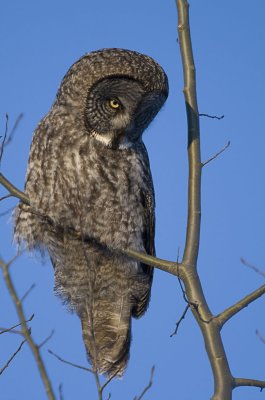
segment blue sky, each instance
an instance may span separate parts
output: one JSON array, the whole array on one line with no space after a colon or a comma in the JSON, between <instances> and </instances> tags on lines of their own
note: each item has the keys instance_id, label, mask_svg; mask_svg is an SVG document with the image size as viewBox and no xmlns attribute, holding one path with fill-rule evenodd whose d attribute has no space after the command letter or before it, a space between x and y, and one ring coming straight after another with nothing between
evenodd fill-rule
<instances>
[{"instance_id":1,"label":"blue sky","mask_svg":"<svg viewBox=\"0 0 265 400\"><path fill-rule=\"evenodd\" d=\"M68 68L84 53L104 47L128 48L150 55L162 65L169 77L170 95L165 106L144 136L150 158L156 194L157 210L156 246L158 257L175 260L179 249L182 255L185 238L187 199L187 142L185 109L182 92L183 84L182 69L177 38L177 13L174 1L143 0L110 2L105 0L25 1L11 0L2 4L0 19L0 92L0 129L3 135L5 124L5 112L9 113L10 127L20 112L25 114L12 144L6 149L0 170L18 187L23 188L28 155L32 134L38 122L50 108L61 80ZM232 146L203 170L201 243L198 267L207 300L212 311L218 313L264 283L263 278L240 263L241 256L265 271L265 211L264 159L265 137L264 106L265 68L265 29L264 20L265 4L263 0L247 1L235 1L190 0L190 12L192 39L197 72L197 92L200 112L226 116L220 121L201 118L202 159L208 159L230 140ZM189 400L210 398L214 386L201 335L190 312L183 322L176 337L169 337L185 307L177 279L162 272L156 270L149 310L143 318L133 322L133 337L130 362L124 378L111 383L109 387L113 399L133 399L148 382L151 366L156 365L153 387L146 395L145 399ZM78 318L68 313L53 293L53 271L48 259L44 264L39 257L23 255L10 269L20 296L35 282L36 286L24 303L27 316L36 313L31 325L33 338L39 343L55 328L55 334L42 351L55 391L63 384L64 399L97 399L93 377L83 372L61 363L47 353L48 347L68 360L85 365L86 360ZM232 372L237 376L265 379L264 371L265 347L254 333L257 328L265 337L264 298L249 306L224 327L223 336ZM0 379L0 389L3 400L28 399L47 399L29 348L24 347ZM0 254L8 261L14 254L10 214L0 219ZM15 311L1 279L0 326L9 327L17 322ZM0 336L0 368L19 345L20 337L6 334ZM242 388L234 391L233 400L263 399L264 395L258 389ZM15 199L0 203L0 213L17 203ZM6 193L0 188L0 197Z\"/></svg>"}]
</instances>

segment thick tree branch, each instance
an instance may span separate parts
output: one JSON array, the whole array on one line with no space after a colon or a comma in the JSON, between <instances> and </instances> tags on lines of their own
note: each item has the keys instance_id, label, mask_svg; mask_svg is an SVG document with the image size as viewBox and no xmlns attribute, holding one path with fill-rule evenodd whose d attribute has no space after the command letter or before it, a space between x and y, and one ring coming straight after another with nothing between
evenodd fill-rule
<instances>
[{"instance_id":1,"label":"thick tree branch","mask_svg":"<svg viewBox=\"0 0 265 400\"><path fill-rule=\"evenodd\" d=\"M184 283L186 296L194 316L195 317L203 335L206 349L213 373L214 381L214 392L212 400L231 400L233 387L238 386L239 381L234 379L231 373L220 333L222 321L229 318L252 301L263 294L263 289L258 289L255 293L248 296L231 309L225 311L219 319L214 317L211 312L206 301L197 272L197 264L200 236L201 202L201 172L203 164L201 163L200 148L199 114L197 105L196 86L196 79L189 25L189 6L187 0L176 0L178 15L178 25L179 39L183 69L184 77L184 92L186 107L188 127L188 147L189 169L188 196L188 215L185 250L181 266L181 278ZM244 384L249 384L255 386L255 381L251 380L244 380ZM221 153L219 152L212 159ZM265 384L261 381L261 385Z\"/></svg>"},{"instance_id":2,"label":"thick tree branch","mask_svg":"<svg viewBox=\"0 0 265 400\"><path fill-rule=\"evenodd\" d=\"M24 203L28 205L29 205L29 200L25 193L24 193L18 189L9 181L4 177L2 173L0 173L0 184L2 184L9 192L12 196L18 198Z\"/></svg>"},{"instance_id":3,"label":"thick tree branch","mask_svg":"<svg viewBox=\"0 0 265 400\"><path fill-rule=\"evenodd\" d=\"M21 302L18 296L9 271L9 267L12 262L6 263L0 258L0 266L2 269L5 282L16 309L21 325L21 330L24 337L27 341L35 358L39 372L41 376L46 392L47 396L49 400L55 400L55 396L47 373L45 365L43 361L38 347L32 339L30 329L28 328L27 321L25 317L23 307Z\"/></svg>"},{"instance_id":4,"label":"thick tree branch","mask_svg":"<svg viewBox=\"0 0 265 400\"><path fill-rule=\"evenodd\" d=\"M232 377L220 333L220 330L209 308L204 295L196 268L198 256L200 237L201 207L201 173L202 167L200 151L200 138L199 115L197 103L196 86L196 73L193 56L189 24L189 6L187 0L176 0L178 15L178 25L179 39L183 69L184 79L184 92L187 116L188 130L188 147L189 169L188 196L188 216L185 249L182 264L184 265L182 278L184 283L188 301L191 303L197 303L197 307L190 307L203 335L206 349L211 366L214 378L214 393L212 400L232 400Z\"/></svg>"},{"instance_id":5,"label":"thick tree branch","mask_svg":"<svg viewBox=\"0 0 265 400\"><path fill-rule=\"evenodd\" d=\"M199 115L198 111L196 91L196 81L195 70L189 26L188 3L186 0L177 0L178 18L178 29L184 79L184 89L183 89L185 100L187 117L188 131L188 152L189 170L188 193L188 217L186 235L186 242L183 259L183 263L189 265L196 266L199 248L201 211L201 198L200 194L201 188L201 166L200 143Z\"/></svg>"},{"instance_id":6,"label":"thick tree branch","mask_svg":"<svg viewBox=\"0 0 265 400\"><path fill-rule=\"evenodd\" d=\"M147 254L136 251L134 250L128 249L126 250L122 250L122 252L131 258L136 259L134 260L140 261L148 265L152 266L169 273L176 276L180 276L181 278L182 269L182 265L176 262L166 260L151 256Z\"/></svg>"}]
</instances>

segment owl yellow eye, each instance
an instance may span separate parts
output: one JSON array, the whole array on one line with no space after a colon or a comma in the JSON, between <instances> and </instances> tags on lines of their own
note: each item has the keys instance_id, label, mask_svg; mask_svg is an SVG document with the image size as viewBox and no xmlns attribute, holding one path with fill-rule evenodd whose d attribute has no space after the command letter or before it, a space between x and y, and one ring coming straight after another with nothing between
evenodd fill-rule
<instances>
[{"instance_id":1,"label":"owl yellow eye","mask_svg":"<svg viewBox=\"0 0 265 400\"><path fill-rule=\"evenodd\" d=\"M111 99L110 101L109 99L109 104L111 108L116 109L118 109L120 107L120 103L119 101L115 99Z\"/></svg>"}]
</instances>

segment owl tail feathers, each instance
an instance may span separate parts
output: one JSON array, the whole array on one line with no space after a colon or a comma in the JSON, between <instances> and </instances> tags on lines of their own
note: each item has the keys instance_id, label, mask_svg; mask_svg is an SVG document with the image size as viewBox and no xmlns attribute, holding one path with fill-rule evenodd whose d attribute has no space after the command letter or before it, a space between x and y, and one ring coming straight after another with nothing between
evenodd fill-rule
<instances>
[{"instance_id":1,"label":"owl tail feathers","mask_svg":"<svg viewBox=\"0 0 265 400\"><path fill-rule=\"evenodd\" d=\"M131 337L131 316L121 321L121 314L110 314L105 312L100 319L100 314L93 317L94 323L90 324L90 319L87 315L82 317L81 318L83 338L89 359L95 371L100 374L104 374L109 377L121 377L125 370L128 362Z\"/></svg>"}]
</instances>

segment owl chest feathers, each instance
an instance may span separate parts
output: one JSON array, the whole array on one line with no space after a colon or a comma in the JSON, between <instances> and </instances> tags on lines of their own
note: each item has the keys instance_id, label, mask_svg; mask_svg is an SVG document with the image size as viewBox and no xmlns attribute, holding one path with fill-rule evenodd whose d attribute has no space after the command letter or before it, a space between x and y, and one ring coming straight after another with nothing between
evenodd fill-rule
<instances>
[{"instance_id":1,"label":"owl chest feathers","mask_svg":"<svg viewBox=\"0 0 265 400\"><path fill-rule=\"evenodd\" d=\"M150 192L150 182L151 178L146 154L141 150L141 146L124 150L115 150L107 147L95 139L89 138L89 140L81 141L79 145L69 149L63 154L57 154L57 165L54 169L54 174L57 178L59 184L55 191L63 201L60 205L61 223L71 224L75 228L84 232L105 244L113 246L132 246L143 251L143 234L146 223L146 214L144 206L144 199L145 193ZM64 182L68 184L64 189Z\"/></svg>"}]
</instances>

